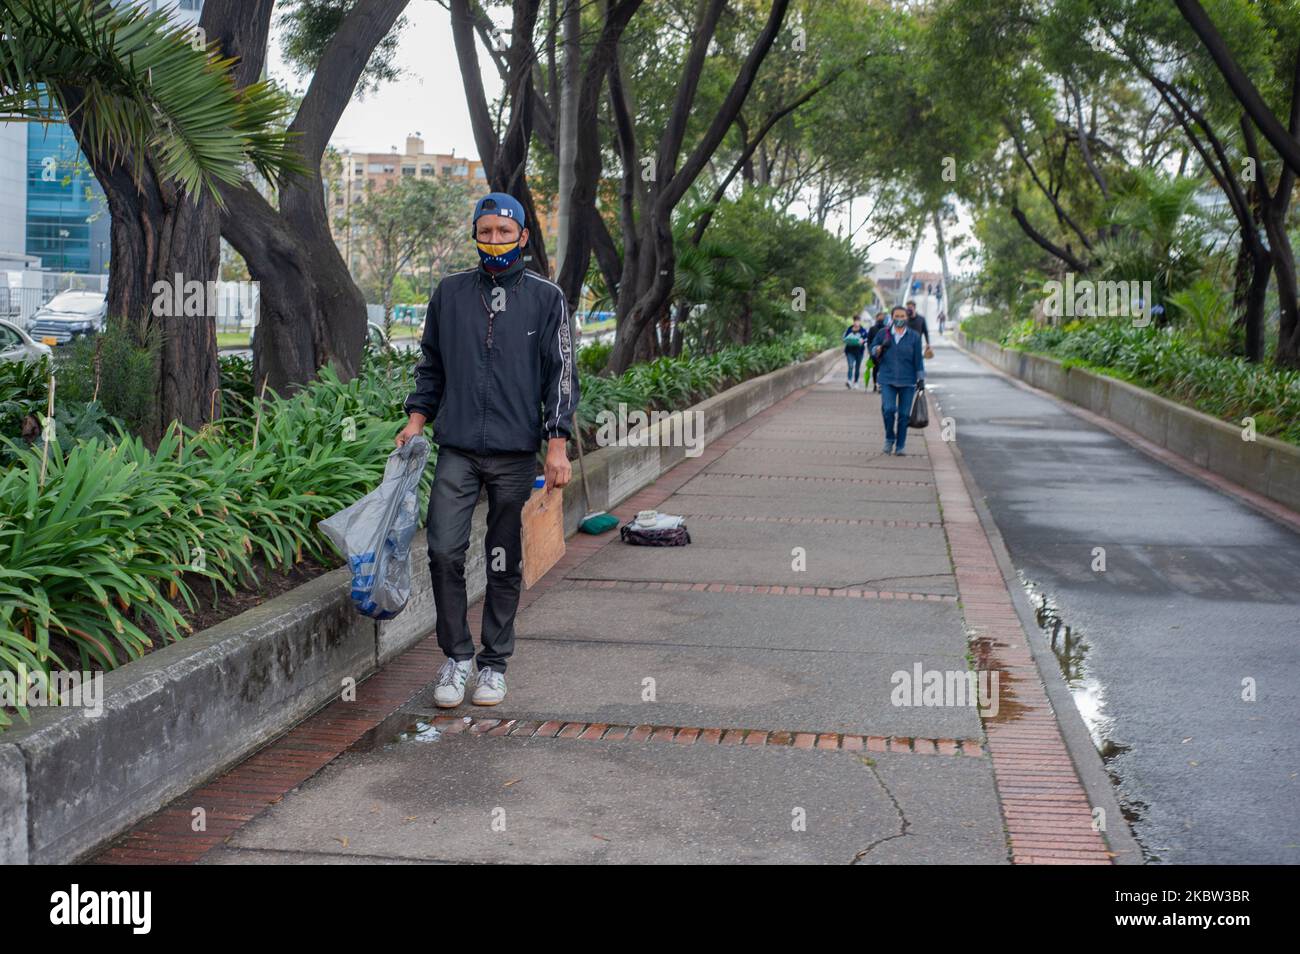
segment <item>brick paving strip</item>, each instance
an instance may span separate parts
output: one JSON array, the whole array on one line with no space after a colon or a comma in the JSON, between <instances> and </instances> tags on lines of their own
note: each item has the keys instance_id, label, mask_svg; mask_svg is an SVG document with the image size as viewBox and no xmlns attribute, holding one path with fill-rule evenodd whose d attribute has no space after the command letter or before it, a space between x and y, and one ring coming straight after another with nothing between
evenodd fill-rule
<instances>
[{"instance_id":1,"label":"brick paving strip","mask_svg":"<svg viewBox=\"0 0 1300 954\"><path fill-rule=\"evenodd\" d=\"M745 514L729 515L696 513L676 507L674 512L685 517L690 517L693 522L710 521L723 521L731 523L756 522L801 525L842 525L884 528L930 529L942 527L942 522L876 519L866 518L805 517L791 517Z\"/></svg>"},{"instance_id":2,"label":"brick paving strip","mask_svg":"<svg viewBox=\"0 0 1300 954\"><path fill-rule=\"evenodd\" d=\"M976 654L976 670L998 670L1000 686L998 716L984 719L987 743L1014 864L1112 864L1112 857L1101 834L1093 828L1092 809L1069 754L1015 608L989 542L948 442L935 438L926 441L933 470L963 612Z\"/></svg>"},{"instance_id":3,"label":"brick paving strip","mask_svg":"<svg viewBox=\"0 0 1300 954\"><path fill-rule=\"evenodd\" d=\"M939 739L762 729L681 727L656 724L621 724L483 718L442 715L433 718L428 724L443 734L468 733L472 735L536 739L572 739L620 742L672 741L678 744L710 744L756 746L780 746L808 749L901 753L927 755L962 755L979 758L985 754L980 741L965 739ZM412 712L412 722L420 721L419 715Z\"/></svg>"},{"instance_id":4,"label":"brick paving strip","mask_svg":"<svg viewBox=\"0 0 1300 954\"><path fill-rule=\"evenodd\" d=\"M644 581L632 581L608 579L568 579L559 584L562 588L630 590L692 591L699 592L858 598L873 600L888 600L946 602L957 602L957 597L952 595L917 592L874 591L856 587L803 586L770 584L739 584L727 582Z\"/></svg>"},{"instance_id":5,"label":"brick paving strip","mask_svg":"<svg viewBox=\"0 0 1300 954\"><path fill-rule=\"evenodd\" d=\"M707 476L711 477L750 480L843 484L893 486L926 487L933 486L930 481L833 477L790 475L745 474L710 471Z\"/></svg>"}]
</instances>

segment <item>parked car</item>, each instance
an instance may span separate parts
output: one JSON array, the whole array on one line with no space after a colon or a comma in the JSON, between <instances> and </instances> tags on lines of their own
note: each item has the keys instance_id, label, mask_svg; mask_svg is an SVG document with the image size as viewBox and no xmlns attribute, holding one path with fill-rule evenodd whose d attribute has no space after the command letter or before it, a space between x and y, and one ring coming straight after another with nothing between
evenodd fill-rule
<instances>
[{"instance_id":1,"label":"parked car","mask_svg":"<svg viewBox=\"0 0 1300 954\"><path fill-rule=\"evenodd\" d=\"M65 344L75 338L96 334L104 329L107 306L105 294L97 292L67 290L58 294L36 312L27 330L30 336L37 341L50 346Z\"/></svg>"},{"instance_id":2,"label":"parked car","mask_svg":"<svg viewBox=\"0 0 1300 954\"><path fill-rule=\"evenodd\" d=\"M49 346L36 341L16 324L10 321L0 319L0 362L18 362L33 363L52 353Z\"/></svg>"}]
</instances>

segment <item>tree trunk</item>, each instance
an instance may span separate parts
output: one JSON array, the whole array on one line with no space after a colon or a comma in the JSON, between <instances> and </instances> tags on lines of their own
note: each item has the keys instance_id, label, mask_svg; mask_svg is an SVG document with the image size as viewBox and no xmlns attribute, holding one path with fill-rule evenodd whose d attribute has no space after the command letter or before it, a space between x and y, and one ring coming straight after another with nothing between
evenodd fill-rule
<instances>
[{"instance_id":1,"label":"tree trunk","mask_svg":"<svg viewBox=\"0 0 1300 954\"><path fill-rule=\"evenodd\" d=\"M529 267L536 272L549 277L550 272L544 236L540 228L535 203L525 175L529 148L533 132L532 105L535 94L530 78L536 54L532 39L541 0L514 0L510 44L505 56L506 68L504 97L510 112L506 130L498 136L482 81L475 35L475 13L468 0L451 0L449 7L452 33L476 146L491 190L510 194L521 202L530 229L528 245L524 254Z\"/></svg>"},{"instance_id":2,"label":"tree trunk","mask_svg":"<svg viewBox=\"0 0 1300 954\"><path fill-rule=\"evenodd\" d=\"M959 319L959 310L960 304L952 283L940 213L936 210L933 214L933 224L936 231L937 247L941 265L943 288L943 301L940 306L940 311L947 310L947 323L954 328Z\"/></svg>"},{"instance_id":3,"label":"tree trunk","mask_svg":"<svg viewBox=\"0 0 1300 954\"><path fill-rule=\"evenodd\" d=\"M1269 231L1274 263L1280 307L1279 332L1275 363L1279 368L1300 368L1300 303L1297 296L1297 276L1294 252L1284 224L1280 222Z\"/></svg>"},{"instance_id":4,"label":"tree trunk","mask_svg":"<svg viewBox=\"0 0 1300 954\"><path fill-rule=\"evenodd\" d=\"M244 258L252 278L260 283L260 313L254 351L254 384L259 393L264 382L284 396L313 379L320 368L329 364L344 381L358 373L366 333L365 298L352 279L330 231L320 174L321 159L329 139L373 51L402 13L409 0L369 0L351 6L323 53L289 130L297 135L296 147L308 173L280 185L277 210L251 186L223 189L222 234ZM266 58L272 0L207 0L202 17L210 36L221 36L222 53L239 59L235 80L241 87L258 79Z\"/></svg>"},{"instance_id":5,"label":"tree trunk","mask_svg":"<svg viewBox=\"0 0 1300 954\"><path fill-rule=\"evenodd\" d=\"M154 346L154 398L139 424L142 440L153 450L173 420L197 431L220 406L214 303L207 295L207 283L219 278L219 246L215 215L210 199L193 200L183 197L172 183L159 181L152 164L146 158L138 182L132 174L130 156L97 151L95 142L83 141L83 126L75 105L80 102L80 91L64 90L73 111L68 120L106 197L110 215L110 270L106 307L114 328L127 334L136 347ZM184 314L183 305L194 282L202 289L202 314Z\"/></svg>"},{"instance_id":6,"label":"tree trunk","mask_svg":"<svg viewBox=\"0 0 1300 954\"><path fill-rule=\"evenodd\" d=\"M681 355L684 341L684 324L689 314L690 308L684 301L677 305L673 326L670 350L672 356L677 357Z\"/></svg>"},{"instance_id":7,"label":"tree trunk","mask_svg":"<svg viewBox=\"0 0 1300 954\"><path fill-rule=\"evenodd\" d=\"M577 144L577 117L581 52L580 39L580 8L576 0L565 0L562 16L563 60L561 68L559 116L557 213L558 239L556 253L556 276L563 273L565 259L573 229L573 191Z\"/></svg>"},{"instance_id":8,"label":"tree trunk","mask_svg":"<svg viewBox=\"0 0 1300 954\"><path fill-rule=\"evenodd\" d=\"M924 216L918 222L916 235L912 244L905 272L905 280L900 286L894 306L902 305L908 300L912 280L915 261L924 230Z\"/></svg>"},{"instance_id":9,"label":"tree trunk","mask_svg":"<svg viewBox=\"0 0 1300 954\"><path fill-rule=\"evenodd\" d=\"M773 0L767 19L718 110L684 162L678 163L706 57L724 7L723 0L700 0L699 14L672 105L650 170L655 174L652 193L643 205L640 221L633 224L625 208L624 270L620 288L615 342L608 365L615 374L624 372L637 358L647 329L667 306L674 283L675 256L671 231L671 214L699 175L735 121L784 20L789 0ZM619 151L624 167L624 187L626 195L629 177L638 174L635 145L622 94L611 95L619 137ZM610 70L611 93L615 92L617 63Z\"/></svg>"},{"instance_id":10,"label":"tree trunk","mask_svg":"<svg viewBox=\"0 0 1300 954\"><path fill-rule=\"evenodd\" d=\"M330 365L343 380L350 380L359 369L366 330L365 298L352 279L323 218L325 213L320 191L314 195L299 188L283 189L278 212L250 186L225 194L227 209L223 221L223 234L244 258L254 281L259 281L260 307L254 354L254 385L259 394L264 384L285 397L315 377L320 367Z\"/></svg>"}]
</instances>

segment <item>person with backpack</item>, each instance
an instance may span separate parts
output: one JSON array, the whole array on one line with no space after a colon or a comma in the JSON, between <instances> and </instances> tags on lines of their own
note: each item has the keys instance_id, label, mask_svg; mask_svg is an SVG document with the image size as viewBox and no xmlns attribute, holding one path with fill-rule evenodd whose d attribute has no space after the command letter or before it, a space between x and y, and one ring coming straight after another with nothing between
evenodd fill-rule
<instances>
[{"instance_id":1,"label":"person with backpack","mask_svg":"<svg viewBox=\"0 0 1300 954\"><path fill-rule=\"evenodd\" d=\"M887 315L883 310L878 312L873 323L868 330L867 340L869 346L879 332L887 326ZM873 393L879 391L879 363L873 356L870 357L872 389Z\"/></svg>"},{"instance_id":2,"label":"person with backpack","mask_svg":"<svg viewBox=\"0 0 1300 954\"><path fill-rule=\"evenodd\" d=\"M842 336L848 366L847 371L846 387L852 389L856 388L858 380L861 375L864 357L868 343L868 330L862 323L859 314L854 314L849 325Z\"/></svg>"},{"instance_id":3,"label":"person with backpack","mask_svg":"<svg viewBox=\"0 0 1300 954\"><path fill-rule=\"evenodd\" d=\"M871 343L872 354L880 368L881 403L885 434L883 453L887 455L904 456L908 424L912 403L918 387L923 387L925 374L922 336L909 326L907 310L902 306L894 306L889 326L877 333Z\"/></svg>"}]
</instances>

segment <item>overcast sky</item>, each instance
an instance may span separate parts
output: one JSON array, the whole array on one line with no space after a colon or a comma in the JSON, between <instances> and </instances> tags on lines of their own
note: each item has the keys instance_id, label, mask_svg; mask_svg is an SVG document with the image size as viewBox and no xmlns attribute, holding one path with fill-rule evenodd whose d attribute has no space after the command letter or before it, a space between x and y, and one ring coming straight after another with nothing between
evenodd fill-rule
<instances>
[{"instance_id":1,"label":"overcast sky","mask_svg":"<svg viewBox=\"0 0 1300 954\"><path fill-rule=\"evenodd\" d=\"M413 0L407 8L407 25L397 49L396 64L403 72L403 77L360 100L354 99L342 116L331 142L336 148L364 152L384 152L395 146L401 152L408 134L421 133L427 151L477 156L446 10L430 0ZM273 30L270 47L270 75L296 89L305 84L290 73L281 57L278 33ZM929 230L918 255L916 269L938 271L939 261L933 246L933 233ZM906 260L909 248L882 241L871 248L871 257L875 262L889 255ZM480 55L484 84L490 99L500 93L501 84L494 68ZM860 214L870 206L869 201L855 203Z\"/></svg>"}]
</instances>

